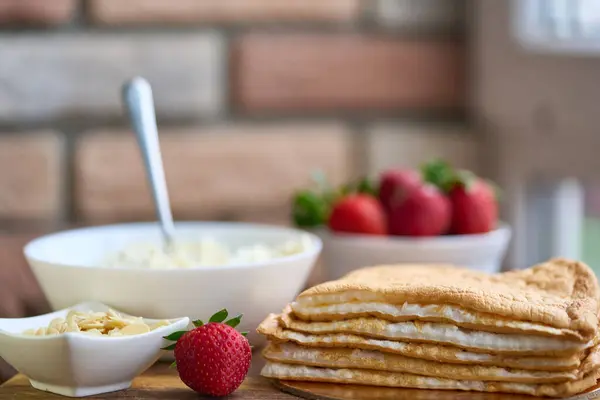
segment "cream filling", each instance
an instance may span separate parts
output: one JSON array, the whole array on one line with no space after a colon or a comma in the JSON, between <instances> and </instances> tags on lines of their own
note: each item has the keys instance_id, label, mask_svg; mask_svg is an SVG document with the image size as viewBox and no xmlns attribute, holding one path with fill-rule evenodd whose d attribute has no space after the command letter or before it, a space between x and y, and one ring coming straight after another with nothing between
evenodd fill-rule
<instances>
[{"instance_id":1,"label":"cream filling","mask_svg":"<svg viewBox=\"0 0 600 400\"><path fill-rule=\"evenodd\" d=\"M308 345L320 344L321 345L344 345L348 347L352 346L361 345L367 346L385 351L392 351L399 354L409 355L410 351L408 350L409 344L405 342L358 337L354 335L344 334L339 334L321 335L317 338L313 335L287 330L284 333L285 338L301 344ZM572 364L568 359L548 357L522 357L516 358L504 357L483 353L476 353L465 351L457 351L452 354L459 360L467 362L480 363L496 363L500 360L534 368L554 367L558 367ZM428 352L424 351L421 357L435 361L439 360L431 353L428 358Z\"/></svg>"},{"instance_id":2,"label":"cream filling","mask_svg":"<svg viewBox=\"0 0 600 400\"><path fill-rule=\"evenodd\" d=\"M554 335L562 335L562 330L536 323L521 321L501 319L471 311L455 305L438 305L434 304L426 305L405 303L401 305L396 305L378 302L340 303L325 305L307 305L299 301L291 304L292 309L299 314L307 316L337 315L368 314L376 313L397 318L401 317L434 318L449 320L459 324L469 324L489 326L527 331L543 332Z\"/></svg>"},{"instance_id":3,"label":"cream filling","mask_svg":"<svg viewBox=\"0 0 600 400\"><path fill-rule=\"evenodd\" d=\"M563 384L547 385L505 382L488 382L472 380L456 380L444 378L427 377L411 374L376 371L312 367L271 362L268 362L262 370L261 375L272 378L303 380L316 380L333 382L363 384L368 385L395 387L455 390L476 391L501 391L535 395L541 392L553 395L560 393Z\"/></svg>"},{"instance_id":4,"label":"cream filling","mask_svg":"<svg viewBox=\"0 0 600 400\"><path fill-rule=\"evenodd\" d=\"M413 359L397 355L386 355L396 366L394 370L389 369L389 364L386 365L386 356L382 352L357 349L352 350L349 355L336 356L336 350L327 350L303 347L295 344L288 343L279 345L279 351L268 351L268 355L281 362L287 362L292 361L334 368L362 368L366 365L378 365L382 370L404 372L422 375L435 375L442 367L446 377L452 377L448 371L455 375L459 373L463 376L467 375L471 376L477 375L486 380L501 379L527 379L576 378L567 372L532 371L509 369L491 366L487 367L438 363L438 362ZM430 373L432 368L434 373ZM342 365L339 360L343 361Z\"/></svg>"},{"instance_id":5,"label":"cream filling","mask_svg":"<svg viewBox=\"0 0 600 400\"><path fill-rule=\"evenodd\" d=\"M378 372L362 371L356 371L349 369L337 369L314 367L268 362L260 373L264 376L275 378L281 377L282 378L319 379L347 383L373 384L382 386L387 383L391 386L396 386L392 379L368 379L372 376L379 376ZM484 391L485 386L483 381L475 381L453 380L407 374L412 384L406 387L424 387L434 389L454 389Z\"/></svg>"},{"instance_id":6,"label":"cream filling","mask_svg":"<svg viewBox=\"0 0 600 400\"><path fill-rule=\"evenodd\" d=\"M364 334L376 337L382 337L387 339L414 340L428 342L443 343L465 348L482 349L487 351L522 352L533 352L575 350L581 350L593 345L592 340L586 343L562 338L521 334L506 334L464 329L460 328L455 325L429 322L406 322L392 323L379 320L359 319L329 322L304 322L294 321L289 325L290 329L314 333L335 333L340 332L358 334Z\"/></svg>"}]
</instances>

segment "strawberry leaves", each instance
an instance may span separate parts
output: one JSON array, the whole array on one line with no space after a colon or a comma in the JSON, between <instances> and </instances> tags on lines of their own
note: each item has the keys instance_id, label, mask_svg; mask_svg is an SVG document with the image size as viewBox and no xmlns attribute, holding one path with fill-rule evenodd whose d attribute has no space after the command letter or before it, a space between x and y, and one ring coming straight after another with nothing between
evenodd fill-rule
<instances>
[{"instance_id":1,"label":"strawberry leaves","mask_svg":"<svg viewBox=\"0 0 600 400\"><path fill-rule=\"evenodd\" d=\"M243 314L241 314L237 316L233 318L232 318L225 322L225 324L230 326L233 328L237 327L241 321Z\"/></svg>"},{"instance_id":2,"label":"strawberry leaves","mask_svg":"<svg viewBox=\"0 0 600 400\"><path fill-rule=\"evenodd\" d=\"M456 173L450 164L443 160L435 159L421 166L421 173L424 181L434 185L440 189L441 191L446 193L450 191L456 180Z\"/></svg>"},{"instance_id":3,"label":"strawberry leaves","mask_svg":"<svg viewBox=\"0 0 600 400\"><path fill-rule=\"evenodd\" d=\"M179 340L186 332L187 331L176 331L178 332L174 332L169 335L164 337L164 338L168 340L175 341Z\"/></svg>"},{"instance_id":4,"label":"strawberry leaves","mask_svg":"<svg viewBox=\"0 0 600 400\"><path fill-rule=\"evenodd\" d=\"M174 343L173 343L165 347L161 348L162 350L166 350L170 351L174 350L176 346L176 342ZM182 331L180 332L186 333L186 331Z\"/></svg>"},{"instance_id":5,"label":"strawberry leaves","mask_svg":"<svg viewBox=\"0 0 600 400\"><path fill-rule=\"evenodd\" d=\"M221 323L222 322L226 319L228 315L228 311L226 309L222 309L210 317L209 322L217 322Z\"/></svg>"},{"instance_id":6,"label":"strawberry leaves","mask_svg":"<svg viewBox=\"0 0 600 400\"><path fill-rule=\"evenodd\" d=\"M241 322L243 315L244 314L240 314L232 318L228 319L227 318L229 315L227 309L223 309L213 314L209 319L209 323L224 323L232 328L236 328ZM163 337L164 339L176 342L160 349L164 350L174 350L177 342L184 335L190 331L177 331ZM196 320L192 321L194 328L198 328L204 326L203 320ZM241 335L245 337L249 332L240 332Z\"/></svg>"},{"instance_id":7,"label":"strawberry leaves","mask_svg":"<svg viewBox=\"0 0 600 400\"><path fill-rule=\"evenodd\" d=\"M501 198L502 191L495 183L489 180L481 180L474 172L463 169L455 169L445 160L435 159L426 163L421 166L421 172L423 180L436 186L445 193L449 193L454 188L458 186L463 187L469 192L478 180L485 182L493 191L498 202Z\"/></svg>"}]
</instances>

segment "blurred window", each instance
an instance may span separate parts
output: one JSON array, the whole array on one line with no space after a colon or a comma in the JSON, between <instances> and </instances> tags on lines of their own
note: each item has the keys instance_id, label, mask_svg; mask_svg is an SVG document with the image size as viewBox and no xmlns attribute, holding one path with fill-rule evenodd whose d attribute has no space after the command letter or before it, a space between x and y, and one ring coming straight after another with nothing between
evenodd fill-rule
<instances>
[{"instance_id":1,"label":"blurred window","mask_svg":"<svg viewBox=\"0 0 600 400\"><path fill-rule=\"evenodd\" d=\"M596 54L600 54L600 0L513 0L513 8L516 34L519 41L528 49L533 51Z\"/></svg>"},{"instance_id":2,"label":"blurred window","mask_svg":"<svg viewBox=\"0 0 600 400\"><path fill-rule=\"evenodd\" d=\"M583 181L572 178L551 182L539 182L529 186L528 200L530 203L527 227L529 231L527 235L528 241L527 264L533 264L549 258L557 256L580 259L592 267L600 278L600 186L597 182Z\"/></svg>"}]
</instances>

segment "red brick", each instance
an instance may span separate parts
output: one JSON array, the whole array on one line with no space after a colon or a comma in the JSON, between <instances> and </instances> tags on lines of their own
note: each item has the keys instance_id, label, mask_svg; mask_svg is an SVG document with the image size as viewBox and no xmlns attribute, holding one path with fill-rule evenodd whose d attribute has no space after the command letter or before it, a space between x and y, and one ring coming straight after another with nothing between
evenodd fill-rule
<instances>
[{"instance_id":1,"label":"red brick","mask_svg":"<svg viewBox=\"0 0 600 400\"><path fill-rule=\"evenodd\" d=\"M463 47L458 43L442 41L411 41L354 34L298 34L272 35L264 33L254 33L241 38L235 45L233 64L233 93L235 103L239 109L248 112L338 110L453 108L463 107L465 89Z\"/></svg>"},{"instance_id":2,"label":"red brick","mask_svg":"<svg viewBox=\"0 0 600 400\"><path fill-rule=\"evenodd\" d=\"M49 311L49 306L30 268L23 255L23 247L31 240L40 235L35 233L29 234L16 234L0 233L0 264L3 266L0 269L0 318L7 317L22 317L40 314Z\"/></svg>"},{"instance_id":3,"label":"red brick","mask_svg":"<svg viewBox=\"0 0 600 400\"><path fill-rule=\"evenodd\" d=\"M93 0L90 4L91 20L101 24L124 24L167 23L187 24L200 21L217 22L276 21L345 21L352 20L357 14L359 10L359 0L353 0L239 0L172 0L168 1L160 0Z\"/></svg>"},{"instance_id":4,"label":"red brick","mask_svg":"<svg viewBox=\"0 0 600 400\"><path fill-rule=\"evenodd\" d=\"M0 218L8 219L53 220L60 216L62 206L64 181L63 176L63 153L64 149L62 137L52 132L39 132L37 133L26 133L0 136L0 187L4 190L0 191Z\"/></svg>"},{"instance_id":5,"label":"red brick","mask_svg":"<svg viewBox=\"0 0 600 400\"><path fill-rule=\"evenodd\" d=\"M274 218L279 221L286 213L291 194L298 188L308 184L313 169L320 168L336 183L345 180L350 172L351 143L343 125L322 123L317 125L243 125L169 131L162 133L161 144L173 212L180 219L207 219L254 220L259 222L275 209ZM154 211L139 152L132 132L93 132L83 136L77 146L75 160L75 204L78 215L84 221L100 222L154 218Z\"/></svg>"},{"instance_id":6,"label":"red brick","mask_svg":"<svg viewBox=\"0 0 600 400\"><path fill-rule=\"evenodd\" d=\"M23 24L46 25L55 25L65 23L71 19L76 7L76 0L0 0L0 24Z\"/></svg>"},{"instance_id":7,"label":"red brick","mask_svg":"<svg viewBox=\"0 0 600 400\"><path fill-rule=\"evenodd\" d=\"M48 303L26 261L22 252L23 246L39 234L22 234L14 235L0 232L0 318L16 318L43 314L50 310ZM15 370L0 358L0 384L14 374Z\"/></svg>"}]
</instances>

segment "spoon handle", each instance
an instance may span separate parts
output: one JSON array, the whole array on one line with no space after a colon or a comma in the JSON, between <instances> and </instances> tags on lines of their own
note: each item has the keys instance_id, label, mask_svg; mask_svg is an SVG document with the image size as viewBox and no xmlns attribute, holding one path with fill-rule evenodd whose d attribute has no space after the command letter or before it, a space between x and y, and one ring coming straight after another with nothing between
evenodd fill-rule
<instances>
[{"instance_id":1,"label":"spoon handle","mask_svg":"<svg viewBox=\"0 0 600 400\"><path fill-rule=\"evenodd\" d=\"M161 224L162 233L167 243L171 242L174 232L174 227L164 171L159 142L151 87L147 80L137 77L124 84L122 91L123 100L139 145L146 168L147 176L152 192L156 208L157 216Z\"/></svg>"}]
</instances>

